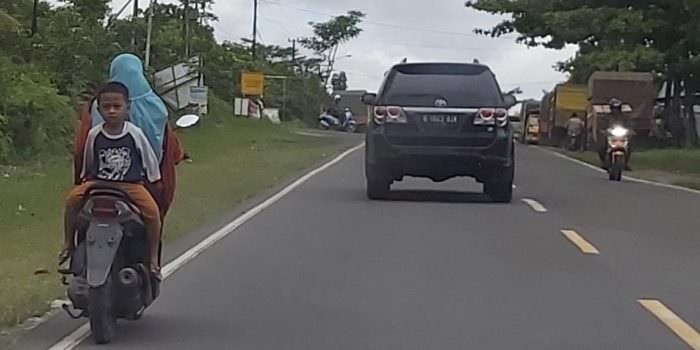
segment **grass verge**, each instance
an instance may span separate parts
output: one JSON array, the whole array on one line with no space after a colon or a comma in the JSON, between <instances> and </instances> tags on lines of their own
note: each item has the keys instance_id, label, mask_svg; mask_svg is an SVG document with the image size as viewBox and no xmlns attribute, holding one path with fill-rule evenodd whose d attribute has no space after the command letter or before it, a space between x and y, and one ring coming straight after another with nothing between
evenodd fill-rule
<instances>
[{"instance_id":1,"label":"grass verge","mask_svg":"<svg viewBox=\"0 0 700 350\"><path fill-rule=\"evenodd\" d=\"M628 173L631 176L652 181L696 189L700 189L700 150L692 149L657 149L634 152L630 162L630 167L634 170ZM575 152L561 151L567 155L591 164L598 166L599 162L597 154L593 152Z\"/></svg>"},{"instance_id":2,"label":"grass verge","mask_svg":"<svg viewBox=\"0 0 700 350\"><path fill-rule=\"evenodd\" d=\"M219 217L254 195L337 153L349 143L333 139L303 136L294 133L292 128L272 125L266 122L212 117L193 129L181 131L181 138L195 162L179 166L178 191L175 204L166 223L166 240L172 240ZM71 183L71 168L68 158L57 158L47 162L19 168L2 168L0 172L0 269L0 328L10 327L32 316L40 315L48 310L50 301L63 295L64 291L55 272L56 256L61 244L63 198Z\"/></svg>"}]
</instances>

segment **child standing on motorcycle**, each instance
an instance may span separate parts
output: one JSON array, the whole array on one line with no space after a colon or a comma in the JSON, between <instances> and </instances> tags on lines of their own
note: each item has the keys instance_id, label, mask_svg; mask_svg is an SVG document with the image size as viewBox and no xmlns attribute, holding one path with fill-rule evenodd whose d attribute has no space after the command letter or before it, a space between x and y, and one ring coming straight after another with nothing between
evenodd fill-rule
<instances>
[{"instance_id":1,"label":"child standing on motorcycle","mask_svg":"<svg viewBox=\"0 0 700 350\"><path fill-rule=\"evenodd\" d=\"M125 85L117 82L110 82L104 86L97 96L98 108L105 121L90 130L82 157L81 184L75 186L67 196L64 223L64 247L59 258L61 264L69 258L75 247L75 235L79 213L85 201L86 194L94 187L106 187L116 189L126 194L131 202L140 210L147 231L149 246L149 268L156 278L160 276L159 255L161 220L158 205L144 185L148 184L160 184L161 176L158 159L147 138L139 128L126 120L129 108L129 92Z\"/></svg>"}]
</instances>

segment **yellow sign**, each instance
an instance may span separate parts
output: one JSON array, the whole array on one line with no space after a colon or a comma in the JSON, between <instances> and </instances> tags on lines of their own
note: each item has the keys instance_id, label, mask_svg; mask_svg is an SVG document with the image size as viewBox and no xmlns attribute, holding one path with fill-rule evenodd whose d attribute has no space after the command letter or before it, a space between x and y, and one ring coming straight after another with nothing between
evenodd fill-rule
<instances>
[{"instance_id":1,"label":"yellow sign","mask_svg":"<svg viewBox=\"0 0 700 350\"><path fill-rule=\"evenodd\" d=\"M587 90L587 86L571 85L567 84L565 85L561 85L556 88L557 94L556 99L557 109L573 111L585 111L588 105Z\"/></svg>"},{"instance_id":2,"label":"yellow sign","mask_svg":"<svg viewBox=\"0 0 700 350\"><path fill-rule=\"evenodd\" d=\"M241 75L241 93L245 96L262 96L264 91L264 74L259 72L243 72Z\"/></svg>"}]
</instances>

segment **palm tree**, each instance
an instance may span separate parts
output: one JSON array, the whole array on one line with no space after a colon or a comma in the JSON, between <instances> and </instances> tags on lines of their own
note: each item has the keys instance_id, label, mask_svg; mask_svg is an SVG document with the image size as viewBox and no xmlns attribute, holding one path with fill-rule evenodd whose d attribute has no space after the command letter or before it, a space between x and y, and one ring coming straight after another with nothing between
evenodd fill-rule
<instances>
[{"instance_id":1,"label":"palm tree","mask_svg":"<svg viewBox=\"0 0 700 350\"><path fill-rule=\"evenodd\" d=\"M19 23L16 19L11 16L6 12L2 10L0 10L0 32L13 31L17 30L18 26L19 28Z\"/></svg>"}]
</instances>

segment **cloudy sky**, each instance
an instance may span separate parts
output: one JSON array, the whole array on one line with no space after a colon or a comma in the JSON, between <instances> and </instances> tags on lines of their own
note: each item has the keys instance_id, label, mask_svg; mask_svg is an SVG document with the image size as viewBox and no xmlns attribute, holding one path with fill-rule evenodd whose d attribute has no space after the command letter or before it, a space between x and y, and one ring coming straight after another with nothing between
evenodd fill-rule
<instances>
[{"instance_id":1,"label":"cloudy sky","mask_svg":"<svg viewBox=\"0 0 700 350\"><path fill-rule=\"evenodd\" d=\"M351 55L338 61L337 68L348 73L350 88L376 90L386 69L406 57L411 61L445 61L470 62L475 58L488 65L494 70L504 90L521 87L525 97L540 97L541 92L566 78L552 68L555 63L573 56L574 49L558 51L539 48L529 49L514 43L513 38L487 38L471 33L475 27L487 27L497 22L499 18L465 8L462 0L259 0L259 40L266 44L288 45L288 39L310 35L308 21L320 22L328 20L331 16L344 13L349 10L359 10L367 14L366 21L362 24L363 32L360 37L341 47L340 56ZM213 23L218 40L234 40L252 36L252 0L217 0L213 10L220 18L219 23ZM113 8L120 8L128 0L113 0ZM147 0L140 0L145 7ZM175 2L171 0L159 0L163 2Z\"/></svg>"}]
</instances>

